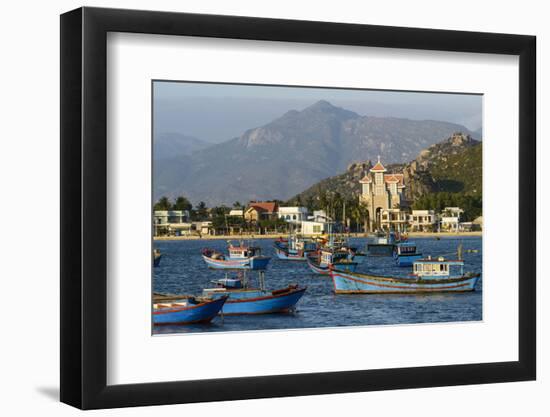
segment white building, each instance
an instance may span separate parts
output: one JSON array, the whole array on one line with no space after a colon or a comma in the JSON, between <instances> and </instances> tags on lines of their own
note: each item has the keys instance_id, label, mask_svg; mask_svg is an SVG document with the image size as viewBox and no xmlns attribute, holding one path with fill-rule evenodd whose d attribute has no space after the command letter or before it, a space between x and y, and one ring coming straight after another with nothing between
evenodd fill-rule
<instances>
[{"instance_id":1,"label":"white building","mask_svg":"<svg viewBox=\"0 0 550 417\"><path fill-rule=\"evenodd\" d=\"M298 223L308 219L308 211L306 207L278 207L278 217L288 222Z\"/></svg>"},{"instance_id":2,"label":"white building","mask_svg":"<svg viewBox=\"0 0 550 417\"><path fill-rule=\"evenodd\" d=\"M399 232L405 232L408 221L408 214L404 211L398 208L394 209L384 209L381 211L380 222L380 228L383 230L391 230Z\"/></svg>"},{"instance_id":3,"label":"white building","mask_svg":"<svg viewBox=\"0 0 550 417\"><path fill-rule=\"evenodd\" d=\"M157 236L163 234L172 234L173 231L178 228L178 225L183 225L186 221L189 215L188 211L178 210L156 210L153 214L154 235Z\"/></svg>"},{"instance_id":4,"label":"white building","mask_svg":"<svg viewBox=\"0 0 550 417\"><path fill-rule=\"evenodd\" d=\"M409 224L411 228L411 231L427 231L425 232L434 231L437 229L437 216L434 210L413 210L409 217Z\"/></svg>"},{"instance_id":5,"label":"white building","mask_svg":"<svg viewBox=\"0 0 550 417\"><path fill-rule=\"evenodd\" d=\"M464 211L458 207L445 207L441 215L441 229L447 231L459 231L460 227L460 221L461 215Z\"/></svg>"},{"instance_id":6,"label":"white building","mask_svg":"<svg viewBox=\"0 0 550 417\"><path fill-rule=\"evenodd\" d=\"M307 236L320 235L328 233L329 223L322 221L324 222L309 220L303 220L301 223L301 234Z\"/></svg>"},{"instance_id":7,"label":"white building","mask_svg":"<svg viewBox=\"0 0 550 417\"><path fill-rule=\"evenodd\" d=\"M308 220L312 220L316 222L326 222L331 220L328 218L326 213L325 210L314 210L313 213L313 215L308 217Z\"/></svg>"}]
</instances>

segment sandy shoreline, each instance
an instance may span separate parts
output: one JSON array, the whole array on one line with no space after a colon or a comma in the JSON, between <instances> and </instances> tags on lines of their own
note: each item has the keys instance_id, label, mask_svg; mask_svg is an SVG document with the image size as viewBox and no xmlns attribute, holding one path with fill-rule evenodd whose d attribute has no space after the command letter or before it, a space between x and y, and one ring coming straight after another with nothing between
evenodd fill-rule
<instances>
[{"instance_id":1,"label":"sandy shoreline","mask_svg":"<svg viewBox=\"0 0 550 417\"><path fill-rule=\"evenodd\" d=\"M254 234L232 235L204 235L200 237L196 235L188 236L161 236L152 238L156 241L166 241L189 240L232 240L236 241L241 239L245 240L262 239L277 239L280 237L286 237L287 235L283 233L273 234L258 235ZM416 232L408 233L409 238L434 237L466 237L475 236L482 237L482 231L476 231L474 232L463 232L459 233L447 232ZM363 233L350 233L348 237L367 237L367 235Z\"/></svg>"}]
</instances>

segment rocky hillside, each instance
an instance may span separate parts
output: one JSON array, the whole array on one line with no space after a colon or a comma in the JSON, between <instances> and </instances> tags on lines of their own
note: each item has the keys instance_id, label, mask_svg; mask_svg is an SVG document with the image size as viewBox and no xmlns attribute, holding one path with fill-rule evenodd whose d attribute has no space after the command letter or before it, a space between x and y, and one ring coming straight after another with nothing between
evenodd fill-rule
<instances>
[{"instance_id":1,"label":"rocky hillside","mask_svg":"<svg viewBox=\"0 0 550 417\"><path fill-rule=\"evenodd\" d=\"M292 110L267 125L246 131L242 136L188 154L170 158L155 158L154 171L154 197L184 195L194 202L205 201L208 205L231 204L235 201L274 199L285 200L318 182L345 170L348 165L355 161L363 161L380 155L383 161L391 163L401 163L411 160L422 150L457 131L472 133L462 126L445 122L428 120L422 121L404 119L362 116L355 113L332 105L326 101L320 101L301 111Z\"/></svg>"},{"instance_id":2,"label":"rocky hillside","mask_svg":"<svg viewBox=\"0 0 550 417\"><path fill-rule=\"evenodd\" d=\"M387 172L403 173L406 186L405 193L406 199L412 202L421 197L430 193L443 192L454 192L469 195L481 196L482 190L482 143L463 133L455 133L442 142L432 145L419 153L416 159L404 164L390 164L386 165ZM289 202L314 200L323 192L338 192L347 199L357 198L361 190L359 180L364 177L372 166L371 160L359 163L353 163L349 165L344 173L321 181L299 194L290 199Z\"/></svg>"}]
</instances>

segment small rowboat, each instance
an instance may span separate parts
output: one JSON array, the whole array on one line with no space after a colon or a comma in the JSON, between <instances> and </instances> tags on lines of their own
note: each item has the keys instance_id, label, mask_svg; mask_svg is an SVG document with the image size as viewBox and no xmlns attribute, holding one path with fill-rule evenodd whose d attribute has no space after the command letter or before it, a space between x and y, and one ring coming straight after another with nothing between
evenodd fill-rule
<instances>
[{"instance_id":1,"label":"small rowboat","mask_svg":"<svg viewBox=\"0 0 550 417\"><path fill-rule=\"evenodd\" d=\"M381 294L385 293L402 294L434 293L449 292L465 292L474 291L480 276L478 273L463 273L464 260L446 260L442 258L435 259L427 258L414 262L413 273L411 277L397 277L355 273L334 269L330 273L336 294Z\"/></svg>"},{"instance_id":2,"label":"small rowboat","mask_svg":"<svg viewBox=\"0 0 550 417\"><path fill-rule=\"evenodd\" d=\"M263 271L259 271L259 278L260 288L249 287L246 272L234 279L226 278L215 281L216 287L203 290L203 295L212 298L225 297L229 297L220 312L224 315L250 315L280 313L288 313L294 310L296 305L306 291L306 287L300 287L294 284L289 285L285 288L274 290L264 290L265 280ZM234 281L242 281L237 285Z\"/></svg>"},{"instance_id":3,"label":"small rowboat","mask_svg":"<svg viewBox=\"0 0 550 417\"><path fill-rule=\"evenodd\" d=\"M219 313L227 299L227 296L211 299L203 299L191 297L157 302L153 304L153 322L155 325L170 324L184 324L209 323Z\"/></svg>"}]
</instances>

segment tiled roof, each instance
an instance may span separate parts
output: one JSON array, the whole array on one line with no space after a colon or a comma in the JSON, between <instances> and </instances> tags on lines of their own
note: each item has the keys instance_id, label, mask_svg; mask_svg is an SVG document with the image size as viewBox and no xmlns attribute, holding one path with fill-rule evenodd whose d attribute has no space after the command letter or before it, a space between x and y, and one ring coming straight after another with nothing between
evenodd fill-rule
<instances>
[{"instance_id":1,"label":"tiled roof","mask_svg":"<svg viewBox=\"0 0 550 417\"><path fill-rule=\"evenodd\" d=\"M404 178L403 174L385 174L384 177L384 181L387 183L393 183L398 182L398 183L400 187L403 186L404 188Z\"/></svg>"},{"instance_id":2,"label":"tiled roof","mask_svg":"<svg viewBox=\"0 0 550 417\"><path fill-rule=\"evenodd\" d=\"M385 168L380 161L378 161L375 165L370 171L375 172L383 172L387 170Z\"/></svg>"},{"instance_id":3,"label":"tiled roof","mask_svg":"<svg viewBox=\"0 0 550 417\"><path fill-rule=\"evenodd\" d=\"M251 202L248 208L253 208L259 211L264 211L269 213L273 213L277 211L277 203L273 202Z\"/></svg>"},{"instance_id":4,"label":"tiled roof","mask_svg":"<svg viewBox=\"0 0 550 417\"><path fill-rule=\"evenodd\" d=\"M371 176L365 175L360 181L360 183L371 183L372 181L373 180L369 177Z\"/></svg>"}]
</instances>

